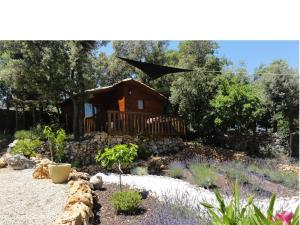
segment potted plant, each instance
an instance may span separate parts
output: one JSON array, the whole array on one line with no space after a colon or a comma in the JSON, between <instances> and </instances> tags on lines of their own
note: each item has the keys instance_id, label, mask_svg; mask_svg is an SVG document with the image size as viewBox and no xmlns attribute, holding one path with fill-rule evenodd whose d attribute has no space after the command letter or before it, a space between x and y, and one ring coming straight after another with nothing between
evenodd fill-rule
<instances>
[{"instance_id":1,"label":"potted plant","mask_svg":"<svg viewBox=\"0 0 300 225\"><path fill-rule=\"evenodd\" d=\"M48 165L49 174L51 179L53 183L63 183L67 181L68 179L71 168L71 164L67 163L61 163L61 161L63 154L64 140L65 142L66 136L65 131L62 129L57 130L59 131L54 132L49 126L45 126L43 133L47 139L47 142L50 152L51 161L53 161L53 163Z\"/></svg>"}]
</instances>

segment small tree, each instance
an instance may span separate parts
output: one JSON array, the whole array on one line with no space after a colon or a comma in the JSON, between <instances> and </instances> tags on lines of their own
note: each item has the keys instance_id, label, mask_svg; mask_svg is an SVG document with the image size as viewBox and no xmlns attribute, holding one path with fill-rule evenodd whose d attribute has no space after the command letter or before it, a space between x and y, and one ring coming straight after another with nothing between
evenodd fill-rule
<instances>
[{"instance_id":1,"label":"small tree","mask_svg":"<svg viewBox=\"0 0 300 225\"><path fill-rule=\"evenodd\" d=\"M99 151L96 156L95 158L98 163L105 167L115 167L118 169L119 173L119 179L120 191L122 190L121 185L121 176L123 173L122 168L126 167L133 162L133 161L137 156L138 146L134 144L130 143L129 145L125 144L118 144L111 148L106 147L105 149L104 147L104 151Z\"/></svg>"},{"instance_id":2,"label":"small tree","mask_svg":"<svg viewBox=\"0 0 300 225\"><path fill-rule=\"evenodd\" d=\"M44 127L43 133L47 139L47 142L49 147L51 160L54 161L54 155L55 157L55 161L60 162L62 162L61 161L63 154L63 145L66 138L66 135L64 130L62 129L60 129L57 131L56 132L52 131L51 127L47 126ZM54 153L55 150L55 155Z\"/></svg>"}]
</instances>

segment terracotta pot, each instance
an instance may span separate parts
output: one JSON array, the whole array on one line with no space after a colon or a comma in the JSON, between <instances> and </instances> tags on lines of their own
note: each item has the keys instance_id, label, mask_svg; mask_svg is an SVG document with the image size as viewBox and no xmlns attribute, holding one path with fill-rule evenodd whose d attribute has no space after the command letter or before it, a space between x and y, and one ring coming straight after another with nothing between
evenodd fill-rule
<instances>
[{"instance_id":1,"label":"terracotta pot","mask_svg":"<svg viewBox=\"0 0 300 225\"><path fill-rule=\"evenodd\" d=\"M71 168L71 164L65 163L59 163L55 164L49 164L48 167L50 178L51 178L53 183L65 183L68 179L70 172Z\"/></svg>"}]
</instances>

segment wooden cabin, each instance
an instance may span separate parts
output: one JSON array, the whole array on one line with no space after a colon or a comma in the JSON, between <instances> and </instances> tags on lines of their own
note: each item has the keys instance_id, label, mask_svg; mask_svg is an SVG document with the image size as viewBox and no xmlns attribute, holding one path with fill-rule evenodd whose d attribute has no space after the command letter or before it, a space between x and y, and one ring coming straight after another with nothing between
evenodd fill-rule
<instances>
[{"instance_id":1,"label":"wooden cabin","mask_svg":"<svg viewBox=\"0 0 300 225\"><path fill-rule=\"evenodd\" d=\"M185 128L184 121L177 116L166 115L166 109L168 102L167 98L152 88L138 81L131 79L125 79L111 86L92 89L86 91L87 96L85 106L84 128L86 133L97 131L104 131L113 134L138 134L154 136L180 136L185 134ZM65 129L70 132L72 132L72 117L73 111L71 102L66 102L62 108L65 124Z\"/></svg>"}]
</instances>

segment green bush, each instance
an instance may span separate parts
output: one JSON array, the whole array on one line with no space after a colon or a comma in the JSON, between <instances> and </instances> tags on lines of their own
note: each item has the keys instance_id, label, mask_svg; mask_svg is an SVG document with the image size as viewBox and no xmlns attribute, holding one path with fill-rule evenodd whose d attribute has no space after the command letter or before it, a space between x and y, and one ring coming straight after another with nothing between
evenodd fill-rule
<instances>
[{"instance_id":1,"label":"green bush","mask_svg":"<svg viewBox=\"0 0 300 225\"><path fill-rule=\"evenodd\" d=\"M182 169L184 168L171 168L169 172L169 175L173 178L179 178L179 179L183 177L184 170Z\"/></svg>"},{"instance_id":2,"label":"green bush","mask_svg":"<svg viewBox=\"0 0 300 225\"><path fill-rule=\"evenodd\" d=\"M142 200L142 197L138 192L134 191L126 191L122 192L117 192L113 193L109 200L113 208L118 212L132 213L140 208Z\"/></svg>"},{"instance_id":3,"label":"green bush","mask_svg":"<svg viewBox=\"0 0 300 225\"><path fill-rule=\"evenodd\" d=\"M215 168L204 165L197 163L190 165L190 171L192 172L193 178L196 184L203 187L210 187L215 186L216 181L218 177L218 175L215 169Z\"/></svg>"},{"instance_id":4,"label":"green bush","mask_svg":"<svg viewBox=\"0 0 300 225\"><path fill-rule=\"evenodd\" d=\"M15 154L22 154L27 157L31 157L36 155L36 149L42 145L42 143L40 140L36 139L30 140L32 139L21 139L23 140L19 140L16 145L12 150L12 153Z\"/></svg>"},{"instance_id":5,"label":"green bush","mask_svg":"<svg viewBox=\"0 0 300 225\"><path fill-rule=\"evenodd\" d=\"M14 135L15 139L23 140L24 139L35 139L37 138L33 131L31 130L18 130L20 131L16 131Z\"/></svg>"},{"instance_id":6,"label":"green bush","mask_svg":"<svg viewBox=\"0 0 300 225\"><path fill-rule=\"evenodd\" d=\"M130 170L131 174L138 175L148 175L148 168L146 167L136 167Z\"/></svg>"}]
</instances>

